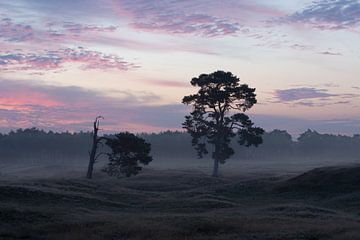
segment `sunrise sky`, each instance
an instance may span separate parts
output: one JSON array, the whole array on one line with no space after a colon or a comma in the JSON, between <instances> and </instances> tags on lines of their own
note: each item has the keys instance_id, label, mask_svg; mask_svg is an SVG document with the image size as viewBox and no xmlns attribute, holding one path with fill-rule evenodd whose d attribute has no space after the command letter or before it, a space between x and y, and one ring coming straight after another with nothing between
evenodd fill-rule
<instances>
[{"instance_id":1,"label":"sunrise sky","mask_svg":"<svg viewBox=\"0 0 360 240\"><path fill-rule=\"evenodd\" d=\"M62 131L91 130L91 123L96 115L104 115L103 129L110 132L124 130L136 132L154 132L180 129L185 115L190 110L181 104L182 97L195 91L189 83L192 77L218 70L231 71L244 82L257 89L258 104L249 112L256 124L268 130L285 129L295 135L309 128L331 133L350 134L360 133L360 0L279 0L275 1L261 0L224 0L220 1L202 0L153 0L0 0L0 128L2 132L21 127L36 127L49 130Z\"/></svg>"}]
</instances>

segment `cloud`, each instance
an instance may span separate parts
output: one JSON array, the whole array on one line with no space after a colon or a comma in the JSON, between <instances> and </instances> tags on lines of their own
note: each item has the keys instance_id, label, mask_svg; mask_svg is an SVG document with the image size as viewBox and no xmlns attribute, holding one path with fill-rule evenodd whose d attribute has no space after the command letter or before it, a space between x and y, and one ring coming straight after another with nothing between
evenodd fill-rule
<instances>
[{"instance_id":1,"label":"cloud","mask_svg":"<svg viewBox=\"0 0 360 240\"><path fill-rule=\"evenodd\" d=\"M109 0L108 2L117 13L119 17L127 17L130 21L130 26L138 30L158 32L173 34L190 34L205 37L220 37L229 35L233 36L239 33L248 33L249 29L245 25L253 20L259 22L254 16L262 15L262 17L273 16L278 16L279 12L274 9L257 4L252 4L247 1L234 1L230 0L218 2L214 1L212 2L202 0L186 1L175 1L169 0L157 1L135 0L113 1Z\"/></svg>"},{"instance_id":2,"label":"cloud","mask_svg":"<svg viewBox=\"0 0 360 240\"><path fill-rule=\"evenodd\" d=\"M289 89L277 90L274 93L276 100L270 102L274 103L278 103L289 104L293 106L316 107L324 107L330 105L351 105L352 101L347 100L350 99L359 98L360 96L359 94L347 93L329 93L328 89L323 89L312 87L301 87L297 88L293 88ZM337 87L337 85L331 84L325 84L323 85L332 88Z\"/></svg>"},{"instance_id":3,"label":"cloud","mask_svg":"<svg viewBox=\"0 0 360 240\"><path fill-rule=\"evenodd\" d=\"M284 102L295 101L305 99L323 98L327 98L331 97L338 96L337 94L331 94L325 89L319 89L313 88L303 87L301 88L296 88L281 90L277 90L275 91L275 95L280 101Z\"/></svg>"},{"instance_id":4,"label":"cloud","mask_svg":"<svg viewBox=\"0 0 360 240\"><path fill-rule=\"evenodd\" d=\"M15 23L9 18L4 18L0 20L0 38L4 39L5 41L12 42L18 42L29 41L34 39L35 33L34 29L29 25L17 23Z\"/></svg>"},{"instance_id":5,"label":"cloud","mask_svg":"<svg viewBox=\"0 0 360 240\"><path fill-rule=\"evenodd\" d=\"M0 49L17 49L14 43L23 44L22 48L26 43L28 48L47 49L52 49L56 50L60 47L68 48L69 46L90 45L105 45L115 47L119 47L132 49L158 52L181 51L212 55L218 54L215 50L203 45L195 43L190 45L184 44L180 44L176 42L149 42L144 39L133 39L118 35L118 26L110 25L105 25L86 24L74 22L48 21L44 23L38 24L34 27L20 22L14 23L14 19L6 18L3 24L8 26L10 22L12 30L9 30L10 27L1 27L1 19L0 22ZM29 30L26 31L22 30L25 28Z\"/></svg>"},{"instance_id":6,"label":"cloud","mask_svg":"<svg viewBox=\"0 0 360 240\"><path fill-rule=\"evenodd\" d=\"M238 23L221 18L218 18L205 13L189 13L187 9L181 8L183 4L174 3L169 0L159 2L155 2L139 0L133 1L123 1L121 2L109 1L110 4L119 7L119 5L131 13L132 17L132 21L130 25L134 28L142 30L172 33L190 33L210 37L234 34L240 30L240 26ZM117 26L100 26L69 21L61 24L58 22L48 22L44 28L35 30L32 26L22 23L14 23L12 19L8 18L4 18L0 23L0 35L7 41L27 41L36 39L42 39L50 37L68 38L75 34L80 34L86 32L113 32L117 30ZM180 9L173 8L174 5L179 5ZM33 6L41 7L40 5L34 4Z\"/></svg>"},{"instance_id":7,"label":"cloud","mask_svg":"<svg viewBox=\"0 0 360 240\"><path fill-rule=\"evenodd\" d=\"M105 26L99 26L84 24L77 23L71 22L64 22L62 26L63 29L72 33L77 33L77 34L85 32L114 32L116 31L118 27L116 26L109 26L103 27Z\"/></svg>"},{"instance_id":8,"label":"cloud","mask_svg":"<svg viewBox=\"0 0 360 240\"><path fill-rule=\"evenodd\" d=\"M24 8L28 8L40 14L38 18L31 18L30 25L19 18L7 19L14 25L18 26L18 31L12 32L11 37L2 33L2 29L0 27L0 40L15 41L31 44L40 48L45 48L49 49L61 46L66 47L73 45L105 44L110 46L150 50L183 51L195 52L207 54L220 54L214 49L209 49L208 45L193 43L187 43L183 45L178 42L159 43L145 39L138 41L130 40L126 37L120 37L117 25L104 25L94 22L95 15L106 22L126 24L135 31L143 31L177 35L192 35L209 38L231 36L242 36L253 39L263 45L272 47L279 44L280 35L273 31L269 31L264 25L264 20L276 16L283 15L283 13L274 8L258 2L226 0L221 2L200 0L188 1L179 1L165 0L161 1L127 0L118 1L110 0L96 1L91 0L85 12L78 8L84 4L80 0L66 1L61 4L40 0L30 4L26 2L18 4ZM28 27L31 31L30 36L24 37L21 27ZM93 9L102 9L103 13L99 15L94 13ZM9 12L9 16L17 16ZM58 16L65 10L64 15Z\"/></svg>"},{"instance_id":9,"label":"cloud","mask_svg":"<svg viewBox=\"0 0 360 240\"><path fill-rule=\"evenodd\" d=\"M325 51L324 52L320 52L318 53L322 55L337 56L342 56L342 54L338 52L335 52Z\"/></svg>"},{"instance_id":10,"label":"cloud","mask_svg":"<svg viewBox=\"0 0 360 240\"><path fill-rule=\"evenodd\" d=\"M16 70L50 70L61 69L67 63L79 63L81 69L86 70L94 69L109 70L116 70L125 71L138 68L138 65L126 61L122 58L113 54L106 54L96 51L87 50L81 47L76 48L68 48L56 50L50 50L37 53L0 53L0 69L4 71L5 70L11 71Z\"/></svg>"},{"instance_id":11,"label":"cloud","mask_svg":"<svg viewBox=\"0 0 360 240\"><path fill-rule=\"evenodd\" d=\"M312 100L304 101L300 101L293 103L293 105L309 107L324 107L328 105L347 105L351 104L351 101L340 101L342 100L336 101L328 101L328 99L318 99L323 101L310 101Z\"/></svg>"},{"instance_id":12,"label":"cloud","mask_svg":"<svg viewBox=\"0 0 360 240\"><path fill-rule=\"evenodd\" d=\"M238 23L230 22L207 15L201 14L197 14L183 15L177 14L179 15L167 15L152 17L141 22L136 22L132 23L132 26L137 29L146 30L150 30L154 31L165 32L173 34L194 34L209 37L215 37L229 35L233 35L240 30L240 26Z\"/></svg>"},{"instance_id":13,"label":"cloud","mask_svg":"<svg viewBox=\"0 0 360 240\"><path fill-rule=\"evenodd\" d=\"M330 88L339 88L340 86L341 85L337 84L329 82L330 83L326 83L322 85L325 87Z\"/></svg>"},{"instance_id":14,"label":"cloud","mask_svg":"<svg viewBox=\"0 0 360 240\"><path fill-rule=\"evenodd\" d=\"M15 1L1 1L0 6L2 5L6 8L21 14L25 15L29 15L29 12L38 16L48 16L54 19L66 19L73 20L88 21L94 18L100 19L109 16L108 5L102 0L63 0L59 1L39 0L34 1L20 0Z\"/></svg>"},{"instance_id":15,"label":"cloud","mask_svg":"<svg viewBox=\"0 0 360 240\"><path fill-rule=\"evenodd\" d=\"M306 51L313 50L314 48L313 46L301 44L294 44L290 45L290 48L296 50L302 51Z\"/></svg>"},{"instance_id":16,"label":"cloud","mask_svg":"<svg viewBox=\"0 0 360 240\"><path fill-rule=\"evenodd\" d=\"M164 130L169 129L180 129L183 118L186 108L180 104L178 105L155 105L160 97L151 93L139 92L117 91L117 97L109 97L106 92L102 92L86 89L80 87L70 86L65 87L61 86L45 85L41 82L33 81L7 80L0 80L0 120L0 129L7 130L16 128L35 127L56 130L68 130L77 131L90 129L94 117L102 114L105 118L103 126L106 131L111 132L123 130L143 132Z\"/></svg>"},{"instance_id":17,"label":"cloud","mask_svg":"<svg viewBox=\"0 0 360 240\"><path fill-rule=\"evenodd\" d=\"M96 36L97 33L109 33L114 32L119 28L113 25L107 26L69 22L49 22L38 24L36 28L28 24L21 22L14 22L14 20L10 18L4 18L0 20L0 38L7 42L17 43L24 42L28 42L33 44L37 44L45 42L54 41L58 43L67 43L76 40L81 41Z\"/></svg>"},{"instance_id":18,"label":"cloud","mask_svg":"<svg viewBox=\"0 0 360 240\"><path fill-rule=\"evenodd\" d=\"M297 23L306 24L318 29L327 30L333 30L348 29L353 28L359 26L360 22L360 2L357 0L321 0L319 1L315 1L304 9L282 19L282 21L290 23Z\"/></svg>"}]
</instances>

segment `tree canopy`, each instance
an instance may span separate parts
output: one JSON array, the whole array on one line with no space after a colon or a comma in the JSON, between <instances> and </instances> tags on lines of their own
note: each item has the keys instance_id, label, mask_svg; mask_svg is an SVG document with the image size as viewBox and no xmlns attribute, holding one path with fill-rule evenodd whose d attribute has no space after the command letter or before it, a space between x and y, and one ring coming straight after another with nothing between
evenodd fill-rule
<instances>
[{"instance_id":1,"label":"tree canopy","mask_svg":"<svg viewBox=\"0 0 360 240\"><path fill-rule=\"evenodd\" d=\"M115 134L114 138L107 138L106 144L112 151L108 153L109 161L106 168L103 170L112 176L120 177L124 175L127 177L138 174L142 169L142 167L138 165L140 164L146 165L152 161L152 157L149 155L151 150L151 145L141 138L134 135L134 134L127 132Z\"/></svg>"}]
</instances>

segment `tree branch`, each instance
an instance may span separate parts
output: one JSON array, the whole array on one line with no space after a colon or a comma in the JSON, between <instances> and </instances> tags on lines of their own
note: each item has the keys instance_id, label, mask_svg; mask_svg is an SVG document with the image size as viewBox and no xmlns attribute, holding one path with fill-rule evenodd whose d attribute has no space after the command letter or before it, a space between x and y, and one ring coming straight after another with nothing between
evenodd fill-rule
<instances>
[{"instance_id":1,"label":"tree branch","mask_svg":"<svg viewBox=\"0 0 360 240\"><path fill-rule=\"evenodd\" d=\"M105 140L110 140L110 138L106 137L98 137L96 141L97 145L100 141Z\"/></svg>"},{"instance_id":2,"label":"tree branch","mask_svg":"<svg viewBox=\"0 0 360 240\"><path fill-rule=\"evenodd\" d=\"M108 153L102 152L98 154L97 154L94 159L95 159L95 162L101 155L105 155Z\"/></svg>"}]
</instances>

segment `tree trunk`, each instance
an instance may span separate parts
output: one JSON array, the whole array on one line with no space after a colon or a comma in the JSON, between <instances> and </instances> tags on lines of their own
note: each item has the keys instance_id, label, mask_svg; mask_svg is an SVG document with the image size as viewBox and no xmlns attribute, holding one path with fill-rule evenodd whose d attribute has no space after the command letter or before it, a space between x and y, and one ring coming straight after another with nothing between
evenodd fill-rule
<instances>
[{"instance_id":1,"label":"tree trunk","mask_svg":"<svg viewBox=\"0 0 360 240\"><path fill-rule=\"evenodd\" d=\"M93 170L95 162L95 158L97 147L97 142L93 140L92 149L91 148L89 163L88 167L87 176L85 176L89 179L91 179L93 174Z\"/></svg>"},{"instance_id":2,"label":"tree trunk","mask_svg":"<svg viewBox=\"0 0 360 240\"><path fill-rule=\"evenodd\" d=\"M218 177L219 162L219 160L215 158L214 161L213 172L212 176L214 177Z\"/></svg>"},{"instance_id":3,"label":"tree trunk","mask_svg":"<svg viewBox=\"0 0 360 240\"><path fill-rule=\"evenodd\" d=\"M218 136L215 144L215 150L214 154L215 153L213 157L214 159L213 172L212 176L214 177L218 177L219 167L219 162L220 146L220 139Z\"/></svg>"},{"instance_id":4,"label":"tree trunk","mask_svg":"<svg viewBox=\"0 0 360 240\"><path fill-rule=\"evenodd\" d=\"M88 169L86 177L89 179L91 179L92 178L96 155L98 143L98 137L99 123L99 119L102 117L97 117L94 122L93 125L94 130L93 131L92 147L91 149L89 162Z\"/></svg>"}]
</instances>

